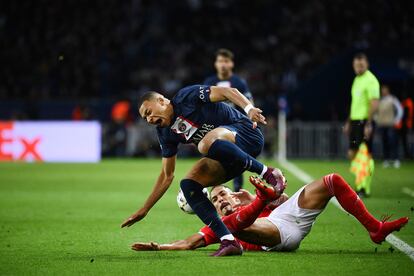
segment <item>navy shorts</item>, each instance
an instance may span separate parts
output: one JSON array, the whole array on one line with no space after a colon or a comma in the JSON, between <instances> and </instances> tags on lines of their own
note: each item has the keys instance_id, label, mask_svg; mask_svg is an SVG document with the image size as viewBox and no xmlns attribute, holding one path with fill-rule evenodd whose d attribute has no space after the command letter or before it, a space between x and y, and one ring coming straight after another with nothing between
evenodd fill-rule
<instances>
[{"instance_id":1,"label":"navy shorts","mask_svg":"<svg viewBox=\"0 0 414 276\"><path fill-rule=\"evenodd\" d=\"M264 144L264 138L262 133L259 127L253 130L253 123L249 120L245 120L229 125L225 125L219 126L229 130L235 133L236 142L235 144L242 150L250 155L255 158L260 154L263 148ZM226 181L230 180L237 176L241 175L245 170L243 167L237 166L230 164L225 164L221 163L226 172Z\"/></svg>"}]
</instances>

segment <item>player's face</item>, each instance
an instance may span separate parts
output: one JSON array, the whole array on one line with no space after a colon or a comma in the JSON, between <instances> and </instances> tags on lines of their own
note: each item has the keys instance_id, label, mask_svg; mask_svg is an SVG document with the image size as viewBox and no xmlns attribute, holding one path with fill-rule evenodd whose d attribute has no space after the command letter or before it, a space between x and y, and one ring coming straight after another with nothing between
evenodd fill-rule
<instances>
[{"instance_id":1,"label":"player's face","mask_svg":"<svg viewBox=\"0 0 414 276\"><path fill-rule=\"evenodd\" d=\"M150 124L155 125L161 127L168 127L171 123L171 119L173 114L169 111L168 106L169 101L163 97L159 97L151 100L144 101L139 109L140 116Z\"/></svg>"},{"instance_id":2,"label":"player's face","mask_svg":"<svg viewBox=\"0 0 414 276\"><path fill-rule=\"evenodd\" d=\"M368 61L364 58L359 59L355 58L353 61L353 67L355 74L360 75L364 73L368 68Z\"/></svg>"},{"instance_id":3,"label":"player's face","mask_svg":"<svg viewBox=\"0 0 414 276\"><path fill-rule=\"evenodd\" d=\"M231 194L229 190L223 186L220 186L212 190L211 195L211 201L215 207L220 216L224 216L229 215L235 211L233 206L234 206L240 203L235 198L231 196Z\"/></svg>"},{"instance_id":4,"label":"player's face","mask_svg":"<svg viewBox=\"0 0 414 276\"><path fill-rule=\"evenodd\" d=\"M215 62L215 67L218 73L221 74L227 75L231 73L233 69L234 65L233 61L229 58L222 56L218 55Z\"/></svg>"}]
</instances>

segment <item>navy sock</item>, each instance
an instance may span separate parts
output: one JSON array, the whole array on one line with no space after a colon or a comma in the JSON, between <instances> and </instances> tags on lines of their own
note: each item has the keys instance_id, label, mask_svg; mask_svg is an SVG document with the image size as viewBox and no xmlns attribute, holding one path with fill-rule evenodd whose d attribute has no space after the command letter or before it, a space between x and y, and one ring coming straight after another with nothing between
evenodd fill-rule
<instances>
[{"instance_id":1,"label":"navy sock","mask_svg":"<svg viewBox=\"0 0 414 276\"><path fill-rule=\"evenodd\" d=\"M190 179L183 179L180 184L181 188L188 203L197 215L205 224L209 226L216 236L220 238L227 234L231 234L220 218L213 204L209 200L202 192L203 186L196 182Z\"/></svg>"},{"instance_id":2,"label":"navy sock","mask_svg":"<svg viewBox=\"0 0 414 276\"><path fill-rule=\"evenodd\" d=\"M239 192L243 185L243 174L242 174L238 176L233 179L233 183L234 189L235 192Z\"/></svg>"},{"instance_id":3,"label":"navy sock","mask_svg":"<svg viewBox=\"0 0 414 276\"><path fill-rule=\"evenodd\" d=\"M249 171L254 172L260 175L263 171L264 165L248 154L242 150L235 144L225 140L217 140L210 146L207 157L218 161L223 164L236 165Z\"/></svg>"}]
</instances>

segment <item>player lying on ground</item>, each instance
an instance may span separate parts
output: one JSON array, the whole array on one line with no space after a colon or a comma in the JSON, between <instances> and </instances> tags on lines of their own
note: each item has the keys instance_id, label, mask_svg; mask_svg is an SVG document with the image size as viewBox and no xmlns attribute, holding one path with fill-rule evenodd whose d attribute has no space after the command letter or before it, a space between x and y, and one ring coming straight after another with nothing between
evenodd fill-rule
<instances>
[{"instance_id":1,"label":"player lying on ground","mask_svg":"<svg viewBox=\"0 0 414 276\"><path fill-rule=\"evenodd\" d=\"M372 241L379 244L385 240L386 236L394 231L398 231L408 222L408 218L404 217L393 221L387 221L389 217L379 221L370 214L362 201L353 190L340 175L334 173L317 180L301 188L289 199L268 214L264 204L259 204L260 197L248 200L250 204L240 209L234 208L240 199L246 205L246 194L237 193L238 200L234 199L229 191L223 186L215 187L211 192L211 200L225 223L238 239L244 241L243 246L248 250L281 251L292 251L297 249L301 242L310 231L315 219L323 210L331 198L335 197L343 208L357 219L367 230ZM208 227L204 227L200 232L191 236L184 240L177 241L170 244L144 243L139 242L132 245L132 249L139 251L152 250L188 250L206 246L219 241ZM253 183L259 190L260 184L252 182ZM258 181L257 177L251 180ZM247 225L256 219L251 225Z\"/></svg>"},{"instance_id":2,"label":"player lying on ground","mask_svg":"<svg viewBox=\"0 0 414 276\"><path fill-rule=\"evenodd\" d=\"M204 187L212 186L227 182L247 170L258 174L277 189L278 194L282 193L285 187L285 181L279 170L267 167L254 158L260 154L263 147L264 139L260 129L256 127L258 123L267 123L260 109L254 107L249 100L236 89L224 87L197 85L193 85L180 90L171 101L160 94L155 92L149 92L141 98L142 103L139 107L140 116L149 123L157 126L157 131L162 153L162 169L151 194L140 209L123 222L122 227L130 226L144 218L150 210L163 195L173 181L178 143L193 143L197 145L199 152L205 156L196 163L180 184L183 193L188 203L201 220L213 230L215 234L221 241L221 246L215 254L219 256L232 255L242 255L242 249L219 217L215 208L202 191ZM246 115L222 102L229 101L246 111Z\"/></svg>"}]
</instances>

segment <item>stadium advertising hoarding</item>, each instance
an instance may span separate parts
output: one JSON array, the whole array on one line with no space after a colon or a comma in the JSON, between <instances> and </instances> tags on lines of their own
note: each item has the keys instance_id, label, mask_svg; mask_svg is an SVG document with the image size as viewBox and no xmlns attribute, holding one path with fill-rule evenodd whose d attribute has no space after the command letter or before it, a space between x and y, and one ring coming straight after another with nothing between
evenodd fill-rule
<instances>
[{"instance_id":1,"label":"stadium advertising hoarding","mask_svg":"<svg viewBox=\"0 0 414 276\"><path fill-rule=\"evenodd\" d=\"M37 122L25 121L0 121L0 161L49 162L99 162L101 158L101 127L99 122L75 122L65 121L53 122L41 121Z\"/></svg>"}]
</instances>

